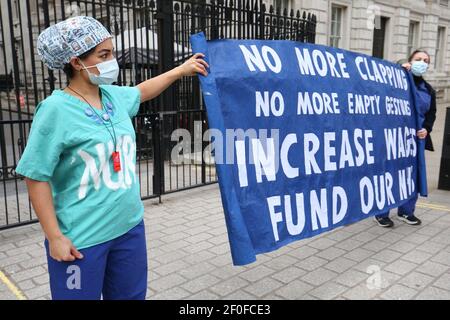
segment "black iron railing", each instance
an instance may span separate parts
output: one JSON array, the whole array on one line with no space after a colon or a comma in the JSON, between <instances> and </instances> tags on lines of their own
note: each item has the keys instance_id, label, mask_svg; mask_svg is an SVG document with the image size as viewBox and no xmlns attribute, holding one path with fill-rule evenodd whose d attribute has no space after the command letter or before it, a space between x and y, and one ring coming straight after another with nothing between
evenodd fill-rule
<instances>
[{"instance_id":1,"label":"black iron railing","mask_svg":"<svg viewBox=\"0 0 450 320\"><path fill-rule=\"evenodd\" d=\"M44 67L35 50L36 38L42 30L51 25L74 15L87 15L96 17L113 33L116 56L121 67L118 85L132 86L179 65L192 54L189 39L191 34L204 31L208 39L228 38L239 39L282 39L315 43L316 16L299 10L287 10L265 5L263 1L257 0L178 1L166 0L31 0L27 1L12 0L1 2L0 11L0 230L35 221L23 179L15 174L15 168L26 145L34 111L37 104L51 94L54 89L66 87L67 79L62 71L53 72ZM215 168L212 159L203 157L203 151L209 142L193 139L188 151L179 152L177 157L184 161L173 161L179 145L175 132L182 130L194 135L207 130L207 120L197 77L181 79L156 99L141 105L140 112L134 120L137 139L137 164L136 171L139 177L142 199L159 197L163 194L216 182Z\"/></svg>"}]
</instances>

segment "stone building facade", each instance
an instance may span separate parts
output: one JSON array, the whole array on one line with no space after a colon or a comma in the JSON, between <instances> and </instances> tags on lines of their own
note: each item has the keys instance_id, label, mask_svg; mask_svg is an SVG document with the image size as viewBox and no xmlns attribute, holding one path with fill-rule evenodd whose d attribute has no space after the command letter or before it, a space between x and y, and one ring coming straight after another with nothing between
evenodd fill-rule
<instances>
[{"instance_id":1,"label":"stone building facade","mask_svg":"<svg viewBox=\"0 0 450 320\"><path fill-rule=\"evenodd\" d=\"M265 3L295 9L300 9L317 14L318 19L316 43L326 45L339 47L345 49L379 57L388 60L396 62L406 59L414 49L419 48L426 50L431 56L432 61L427 78L436 89L439 102L447 106L450 104L450 0L267 0Z\"/></svg>"}]
</instances>

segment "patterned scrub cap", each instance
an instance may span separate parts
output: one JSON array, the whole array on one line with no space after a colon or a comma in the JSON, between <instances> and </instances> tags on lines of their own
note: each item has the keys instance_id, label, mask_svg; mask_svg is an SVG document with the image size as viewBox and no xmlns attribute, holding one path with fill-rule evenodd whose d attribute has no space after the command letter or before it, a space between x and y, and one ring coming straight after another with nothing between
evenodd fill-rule
<instances>
[{"instance_id":1,"label":"patterned scrub cap","mask_svg":"<svg viewBox=\"0 0 450 320\"><path fill-rule=\"evenodd\" d=\"M68 19L51 26L43 31L38 37L37 46L38 53L44 63L52 70L63 69L64 65L70 62L70 58L79 56L95 47L103 41L112 37L106 28L97 20L91 17L83 16L76 16Z\"/></svg>"}]
</instances>

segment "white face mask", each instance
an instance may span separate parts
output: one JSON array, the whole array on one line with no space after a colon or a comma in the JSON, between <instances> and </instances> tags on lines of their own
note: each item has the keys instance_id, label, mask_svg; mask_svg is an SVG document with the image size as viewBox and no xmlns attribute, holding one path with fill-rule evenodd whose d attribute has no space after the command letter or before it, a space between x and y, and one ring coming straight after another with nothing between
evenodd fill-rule
<instances>
[{"instance_id":1,"label":"white face mask","mask_svg":"<svg viewBox=\"0 0 450 320\"><path fill-rule=\"evenodd\" d=\"M426 62L422 61L413 61L412 64L411 70L414 75L420 77L424 75L427 71L429 66Z\"/></svg>"},{"instance_id":2,"label":"white face mask","mask_svg":"<svg viewBox=\"0 0 450 320\"><path fill-rule=\"evenodd\" d=\"M84 66L83 67L88 73L89 79L92 84L97 85L109 85L117 81L120 69L117 61L115 58L110 60L97 64L93 66L86 67L80 59L80 63ZM89 72L88 69L96 67L100 73L99 75L94 74Z\"/></svg>"}]
</instances>

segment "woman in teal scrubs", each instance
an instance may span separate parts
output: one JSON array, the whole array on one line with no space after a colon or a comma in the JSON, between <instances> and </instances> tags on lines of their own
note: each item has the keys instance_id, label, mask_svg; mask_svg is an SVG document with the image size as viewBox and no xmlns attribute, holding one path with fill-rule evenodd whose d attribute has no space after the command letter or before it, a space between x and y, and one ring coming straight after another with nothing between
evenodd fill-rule
<instances>
[{"instance_id":1,"label":"woman in teal scrubs","mask_svg":"<svg viewBox=\"0 0 450 320\"><path fill-rule=\"evenodd\" d=\"M17 173L25 176L30 198L45 234L52 295L54 299L100 299L103 294L103 299L144 299L147 285L147 262L143 218L144 208L140 198L139 183L135 173L136 165L136 148L135 133L131 119L137 114L140 104L157 96L175 81L184 76L192 76L198 73L206 76L207 63L202 59L203 54L196 54L182 65L133 87L124 87L112 85L118 79L119 67L115 58L112 37L102 24L93 18L80 16L68 19L50 27L39 35L37 49L44 63L52 70L64 70L70 80L65 90L56 90L37 106L26 148L16 169Z\"/></svg>"}]
</instances>

